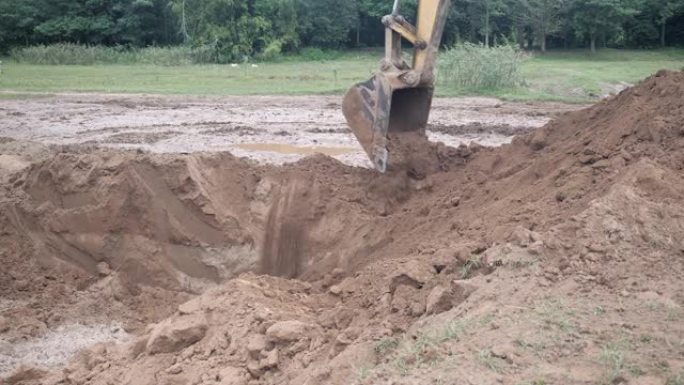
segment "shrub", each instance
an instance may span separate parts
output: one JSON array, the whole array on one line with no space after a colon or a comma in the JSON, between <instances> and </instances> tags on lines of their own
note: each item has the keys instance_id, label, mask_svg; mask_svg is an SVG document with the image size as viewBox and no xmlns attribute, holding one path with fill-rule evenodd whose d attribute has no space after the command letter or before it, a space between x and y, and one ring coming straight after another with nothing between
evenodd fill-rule
<instances>
[{"instance_id":1,"label":"shrub","mask_svg":"<svg viewBox=\"0 0 684 385\"><path fill-rule=\"evenodd\" d=\"M115 53L115 48L95 47L66 43L59 44L35 46L15 49L11 51L11 56L15 61L24 63L53 65L60 64L77 64L90 65L102 60L109 61L119 57L122 53Z\"/></svg>"},{"instance_id":2,"label":"shrub","mask_svg":"<svg viewBox=\"0 0 684 385\"><path fill-rule=\"evenodd\" d=\"M219 58L213 45L205 45L197 47L186 46L164 47L131 48L120 46L109 47L103 46L90 46L67 43L58 43L58 44L34 46L14 49L10 55L13 60L21 63L51 65L82 65L105 64L131 64L135 63L171 66L178 65L217 63Z\"/></svg>"},{"instance_id":3,"label":"shrub","mask_svg":"<svg viewBox=\"0 0 684 385\"><path fill-rule=\"evenodd\" d=\"M283 45L281 40L276 39L267 45L259 57L263 60L268 61L274 60L281 56L282 52L282 47Z\"/></svg>"},{"instance_id":4,"label":"shrub","mask_svg":"<svg viewBox=\"0 0 684 385\"><path fill-rule=\"evenodd\" d=\"M438 81L443 85L457 89L470 91L487 90L515 87L524 83L520 70L523 62L528 57L522 51L512 45L505 45L494 47L487 47L470 43L462 43L449 48L440 54L438 65Z\"/></svg>"}]
</instances>

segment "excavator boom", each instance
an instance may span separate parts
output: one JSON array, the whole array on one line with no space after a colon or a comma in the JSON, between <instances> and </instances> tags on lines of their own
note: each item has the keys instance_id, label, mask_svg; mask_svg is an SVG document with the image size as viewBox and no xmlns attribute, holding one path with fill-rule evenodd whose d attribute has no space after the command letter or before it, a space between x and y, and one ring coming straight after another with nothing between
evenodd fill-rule
<instances>
[{"instance_id":1,"label":"excavator boom","mask_svg":"<svg viewBox=\"0 0 684 385\"><path fill-rule=\"evenodd\" d=\"M343 103L343 113L351 129L378 171L385 172L391 157L388 134L417 133L424 136L433 97L435 64L447 17L450 0L419 0L418 5L416 26L412 25L399 14L400 0L395 0L392 14L384 17L382 21L385 26L385 56L382 61L380 69L371 79L355 85L345 95ZM412 65L405 63L402 56L402 38L414 45Z\"/></svg>"}]
</instances>

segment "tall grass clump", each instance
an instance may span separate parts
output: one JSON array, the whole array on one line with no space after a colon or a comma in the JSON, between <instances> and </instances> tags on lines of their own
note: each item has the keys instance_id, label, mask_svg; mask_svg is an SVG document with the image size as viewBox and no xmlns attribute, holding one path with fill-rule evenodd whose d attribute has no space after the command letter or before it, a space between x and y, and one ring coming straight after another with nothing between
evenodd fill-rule
<instances>
[{"instance_id":1,"label":"tall grass clump","mask_svg":"<svg viewBox=\"0 0 684 385\"><path fill-rule=\"evenodd\" d=\"M514 45L505 45L490 47L469 43L460 43L440 53L438 65L438 81L443 85L453 89L468 91L483 91L517 87L525 83L521 74L521 66L528 56Z\"/></svg>"},{"instance_id":2,"label":"tall grass clump","mask_svg":"<svg viewBox=\"0 0 684 385\"><path fill-rule=\"evenodd\" d=\"M105 64L150 64L171 66L178 65L216 63L221 61L213 46L192 47L188 46L133 48L121 46L91 46L68 43L58 43L49 45L42 45L12 49L10 56L13 60L20 63L46 65L82 65Z\"/></svg>"}]
</instances>

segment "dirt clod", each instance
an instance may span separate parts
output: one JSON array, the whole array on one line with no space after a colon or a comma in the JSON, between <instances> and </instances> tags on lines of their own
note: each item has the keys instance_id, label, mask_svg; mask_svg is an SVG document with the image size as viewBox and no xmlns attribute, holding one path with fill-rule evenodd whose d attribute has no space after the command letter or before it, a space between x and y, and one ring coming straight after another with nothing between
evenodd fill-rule
<instances>
[{"instance_id":1,"label":"dirt clod","mask_svg":"<svg viewBox=\"0 0 684 385\"><path fill-rule=\"evenodd\" d=\"M436 314L441 313L448 310L453 306L452 301L452 294L450 290L440 285L438 285L431 290L427 298L426 305L426 312L429 314Z\"/></svg>"},{"instance_id":2,"label":"dirt clod","mask_svg":"<svg viewBox=\"0 0 684 385\"><path fill-rule=\"evenodd\" d=\"M267 336L278 342L287 342L300 341L311 337L311 333L317 329L316 325L309 324L295 320L291 320L289 321L284 321L278 322L268 328L266 332Z\"/></svg>"},{"instance_id":3,"label":"dirt clod","mask_svg":"<svg viewBox=\"0 0 684 385\"><path fill-rule=\"evenodd\" d=\"M178 318L178 319L164 321L153 329L147 344L147 350L150 354L169 353L177 352L201 340L205 335L207 331L207 324L203 317L199 315L193 315Z\"/></svg>"}]
</instances>

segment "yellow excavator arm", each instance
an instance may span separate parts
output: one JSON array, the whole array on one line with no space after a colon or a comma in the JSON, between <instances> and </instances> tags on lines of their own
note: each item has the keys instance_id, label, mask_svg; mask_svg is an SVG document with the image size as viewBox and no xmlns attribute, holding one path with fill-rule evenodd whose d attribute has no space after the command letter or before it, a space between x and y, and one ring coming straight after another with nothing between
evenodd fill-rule
<instances>
[{"instance_id":1,"label":"yellow excavator arm","mask_svg":"<svg viewBox=\"0 0 684 385\"><path fill-rule=\"evenodd\" d=\"M388 134L418 133L424 136L431 106L434 87L434 72L438 53L447 17L450 0L419 0L418 5L416 26L411 25L399 12L400 0L395 0L392 14L383 17L382 21L385 26L385 55L379 70L371 79L353 86L346 94L343 103L343 112L348 124L378 171L385 172L391 156L388 146ZM405 63L402 56L402 38L414 45L412 66Z\"/></svg>"}]
</instances>

